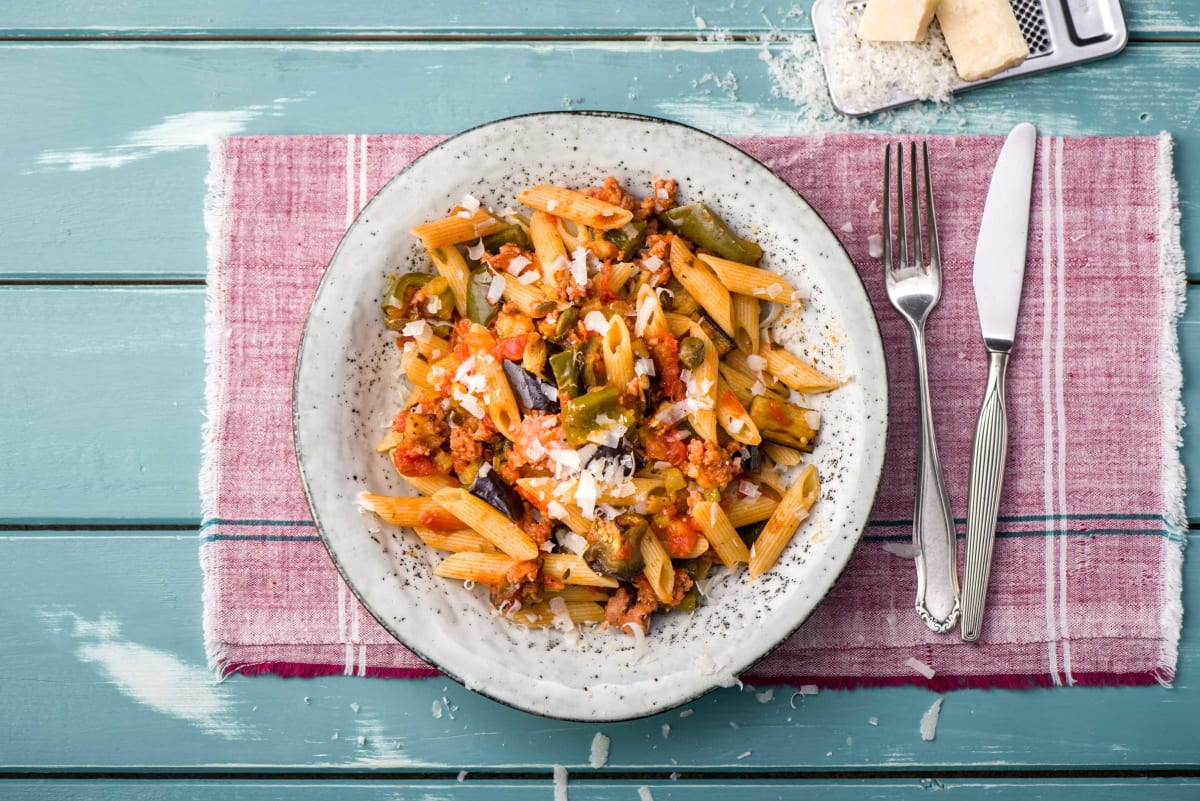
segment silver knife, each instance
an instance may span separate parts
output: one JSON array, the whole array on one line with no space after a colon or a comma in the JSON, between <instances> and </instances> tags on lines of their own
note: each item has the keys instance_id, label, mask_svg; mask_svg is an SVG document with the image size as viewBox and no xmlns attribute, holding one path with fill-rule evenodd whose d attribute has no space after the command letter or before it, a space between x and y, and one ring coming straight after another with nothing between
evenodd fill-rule
<instances>
[{"instance_id":1,"label":"silver knife","mask_svg":"<svg viewBox=\"0 0 1200 801\"><path fill-rule=\"evenodd\" d=\"M977 424L972 455L961 625L962 640L976 642L981 632L1007 449L1007 418L1005 404L1005 379L1009 355L1013 347L1024 273L1037 134L1034 125L1024 122L1011 131L999 155L988 192L976 248L973 281L982 334L989 360L987 384Z\"/></svg>"}]
</instances>

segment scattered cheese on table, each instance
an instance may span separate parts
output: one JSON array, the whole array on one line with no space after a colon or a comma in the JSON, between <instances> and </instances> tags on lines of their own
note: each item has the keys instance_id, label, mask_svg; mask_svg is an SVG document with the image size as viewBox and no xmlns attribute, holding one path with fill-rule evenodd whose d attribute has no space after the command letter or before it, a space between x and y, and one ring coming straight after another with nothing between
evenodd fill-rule
<instances>
[{"instance_id":1,"label":"scattered cheese on table","mask_svg":"<svg viewBox=\"0 0 1200 801\"><path fill-rule=\"evenodd\" d=\"M938 0L871 0L862 16L858 31L859 38L869 41L899 41L916 42L924 38L929 24L938 5Z\"/></svg>"},{"instance_id":2,"label":"scattered cheese on table","mask_svg":"<svg viewBox=\"0 0 1200 801\"><path fill-rule=\"evenodd\" d=\"M1029 54L1029 49L1008 0L939 0L936 13L958 73L962 79L969 81L979 80L1022 63Z\"/></svg>"}]
</instances>

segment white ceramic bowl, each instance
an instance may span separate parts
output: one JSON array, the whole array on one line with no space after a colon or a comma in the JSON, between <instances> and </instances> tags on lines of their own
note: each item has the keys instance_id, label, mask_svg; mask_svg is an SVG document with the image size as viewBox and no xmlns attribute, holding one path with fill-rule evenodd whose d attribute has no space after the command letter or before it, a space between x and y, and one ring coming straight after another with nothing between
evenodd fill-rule
<instances>
[{"instance_id":1,"label":"white ceramic bowl","mask_svg":"<svg viewBox=\"0 0 1200 801\"><path fill-rule=\"evenodd\" d=\"M433 148L390 181L363 210L340 244L316 293L300 349L294 389L294 438L306 491L321 536L344 579L380 623L417 654L472 690L529 712L557 718L595 721L628 719L667 710L726 684L784 640L807 618L841 573L866 524L881 474L887 422L886 368L876 320L857 272L831 230L796 192L757 161L712 135L670 121L622 114L575 112L520 116L476 127ZM385 457L372 450L398 407L398 353L379 315L387 274L416 268L429 270L409 227L439 217L469 192L497 211L513 204L520 189L538 183L591 186L612 174L637 195L647 193L654 175L677 178L682 202L705 200L736 230L762 244L764 264L811 294L799 322L785 327L790 346L838 377L854 379L834 393L807 399L823 413L823 429L814 456L822 481L821 500L774 568L752 583L742 574L730 576L694 614L657 614L643 648L623 633L597 631L578 638L553 631L532 631L497 617L484 593L432 574L440 556L407 532L360 513L354 499L364 489L387 494L411 494Z\"/></svg>"}]
</instances>

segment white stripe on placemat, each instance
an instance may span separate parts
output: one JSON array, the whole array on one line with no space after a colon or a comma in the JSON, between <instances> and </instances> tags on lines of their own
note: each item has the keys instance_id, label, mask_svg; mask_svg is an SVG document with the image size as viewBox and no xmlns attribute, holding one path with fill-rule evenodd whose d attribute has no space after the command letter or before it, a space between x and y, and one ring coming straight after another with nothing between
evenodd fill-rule
<instances>
[{"instance_id":1,"label":"white stripe on placemat","mask_svg":"<svg viewBox=\"0 0 1200 801\"><path fill-rule=\"evenodd\" d=\"M1050 172L1051 150L1046 139L1041 139L1042 195L1043 292L1042 381L1043 439L1044 461L1044 511L1049 516L1054 515L1054 458L1051 380L1053 293L1052 273L1054 268L1051 246L1051 219ZM1054 602L1055 595L1054 548L1054 536L1044 539L1044 562L1049 672L1055 684L1061 684L1058 672Z\"/></svg>"},{"instance_id":2,"label":"white stripe on placemat","mask_svg":"<svg viewBox=\"0 0 1200 801\"><path fill-rule=\"evenodd\" d=\"M1065 251L1063 184L1063 161L1064 139L1058 136L1055 141L1055 169L1057 265L1056 344L1055 354L1056 378L1057 477L1057 513L1061 516L1054 527L1065 534L1067 529L1066 474L1066 426L1064 392L1065 288L1066 258ZM1064 536L1055 536L1059 557L1058 574L1059 604L1059 628L1062 644L1062 660L1064 677L1068 686L1075 683L1072 675L1070 638L1067 608L1067 551L1070 540Z\"/></svg>"},{"instance_id":3,"label":"white stripe on placemat","mask_svg":"<svg viewBox=\"0 0 1200 801\"><path fill-rule=\"evenodd\" d=\"M353 604L354 600L340 574L337 578L339 641L345 645L345 660L344 675L354 675L354 648L348 636L346 606L348 602ZM356 213L355 192L355 135L348 135L346 147L346 216L345 221L347 228L353 221Z\"/></svg>"}]
</instances>

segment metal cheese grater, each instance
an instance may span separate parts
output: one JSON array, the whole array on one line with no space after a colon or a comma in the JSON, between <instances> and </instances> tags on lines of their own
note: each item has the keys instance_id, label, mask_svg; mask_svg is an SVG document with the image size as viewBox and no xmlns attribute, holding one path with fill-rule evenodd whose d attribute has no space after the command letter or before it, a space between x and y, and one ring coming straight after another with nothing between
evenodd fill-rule
<instances>
[{"instance_id":1,"label":"metal cheese grater","mask_svg":"<svg viewBox=\"0 0 1200 801\"><path fill-rule=\"evenodd\" d=\"M1128 37L1120 0L1009 0L1031 53L1022 64L982 80L957 82L953 88L956 93L1009 78L1059 68L1116 54L1125 47ZM827 79L829 70L827 46L837 28L846 25L857 26L859 16L868 4L863 0L816 0L812 9L812 20ZM914 102L917 98L898 93L886 105L868 106L837 95L831 84L831 99L836 109L850 116L862 116Z\"/></svg>"}]
</instances>

